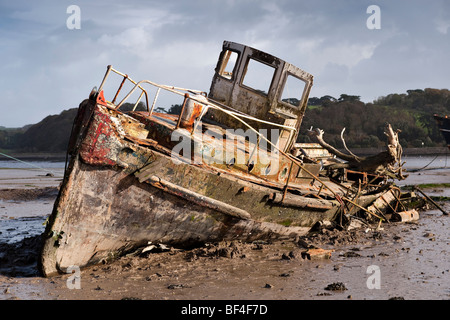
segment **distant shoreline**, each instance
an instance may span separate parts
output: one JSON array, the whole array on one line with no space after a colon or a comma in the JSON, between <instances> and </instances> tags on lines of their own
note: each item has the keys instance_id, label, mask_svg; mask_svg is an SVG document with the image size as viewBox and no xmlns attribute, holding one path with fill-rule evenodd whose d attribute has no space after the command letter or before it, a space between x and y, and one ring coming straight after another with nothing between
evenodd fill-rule
<instances>
[{"instance_id":1,"label":"distant shoreline","mask_svg":"<svg viewBox=\"0 0 450 320\"><path fill-rule=\"evenodd\" d=\"M441 155L450 154L450 150L446 147L430 147L428 148L404 148L403 151L403 155L413 155L417 156L436 155ZM384 151L387 149L379 148L366 148L354 149L350 148L351 151L357 155L373 155ZM347 151L343 150L341 151L345 152Z\"/></svg>"},{"instance_id":2,"label":"distant shoreline","mask_svg":"<svg viewBox=\"0 0 450 320\"><path fill-rule=\"evenodd\" d=\"M66 157L66 152L54 153L38 152L36 153L5 153L10 156L21 160L30 161L65 161ZM441 155L450 154L450 150L446 147L435 147L431 148L407 148L403 149L403 155L409 156L413 155L416 156L437 155ZM351 151L357 155L365 156L372 155L385 151L385 149L379 148L361 148L359 149L351 149ZM0 155L0 160L13 160L2 155ZM341 151L346 152L345 149Z\"/></svg>"}]
</instances>

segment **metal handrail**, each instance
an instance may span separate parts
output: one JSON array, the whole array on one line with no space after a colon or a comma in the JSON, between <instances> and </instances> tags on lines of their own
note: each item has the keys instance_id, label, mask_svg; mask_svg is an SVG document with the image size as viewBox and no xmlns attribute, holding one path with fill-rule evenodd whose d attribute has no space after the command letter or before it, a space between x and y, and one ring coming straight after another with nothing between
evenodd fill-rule
<instances>
[{"instance_id":1,"label":"metal handrail","mask_svg":"<svg viewBox=\"0 0 450 320\"><path fill-rule=\"evenodd\" d=\"M121 72L115 69L110 65L107 65L107 70L100 86L99 87L98 91L99 93L102 89L111 71L123 77L123 79L112 101L113 105L125 81L128 80L135 85L136 85L137 82L130 78L128 75ZM147 111L149 111L148 99L148 95L146 90L140 86L139 87L142 91L142 92L135 104L133 108L133 112L135 110L142 97L144 93L146 97L146 103Z\"/></svg>"}]
</instances>

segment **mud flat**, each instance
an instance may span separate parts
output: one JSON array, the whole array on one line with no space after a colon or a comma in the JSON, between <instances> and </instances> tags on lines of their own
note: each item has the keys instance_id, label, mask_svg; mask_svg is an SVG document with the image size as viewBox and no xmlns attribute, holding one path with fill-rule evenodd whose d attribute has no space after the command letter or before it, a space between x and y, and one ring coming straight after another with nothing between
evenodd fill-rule
<instances>
[{"instance_id":1,"label":"mud flat","mask_svg":"<svg viewBox=\"0 0 450 320\"><path fill-rule=\"evenodd\" d=\"M64 169L58 168L49 168L45 170L38 169L8 168L0 168L0 190L5 189L32 189L50 187L58 187L62 180Z\"/></svg>"},{"instance_id":2,"label":"mud flat","mask_svg":"<svg viewBox=\"0 0 450 320\"><path fill-rule=\"evenodd\" d=\"M382 230L343 232L325 230L317 235L300 240L300 244L295 242L260 243L246 244L239 242L225 242L188 250L179 250L172 248L164 252L152 252L124 257L113 263L87 268L81 272L80 289L68 289L74 278L68 275L38 281L50 294L41 298L52 299L170 299L196 300L211 299L252 300L343 299L404 299L409 300L450 299L450 288L448 219L436 211L422 212L422 220L415 224L384 225ZM304 259L302 255L304 241L318 247L333 249L330 259ZM342 283L345 290L329 290L330 285ZM379 289L372 277L375 269L379 272ZM162 249L157 246L156 251Z\"/></svg>"},{"instance_id":3,"label":"mud flat","mask_svg":"<svg viewBox=\"0 0 450 320\"><path fill-rule=\"evenodd\" d=\"M36 260L44 221L51 212L59 181L52 181L53 185L30 188L3 188L0 192L0 238L0 300L28 299L33 300L118 300L122 299L175 300L336 300L385 300L390 299L445 300L450 299L449 218L433 208L420 212L420 220L413 223L384 223L381 229L359 229L346 232L324 229L310 236L287 242L268 243L264 242L247 243L235 242L211 243L199 248L184 249L168 248L159 244L149 244L145 252L136 252L111 263L90 267L80 271L79 278L74 277L75 273L48 278L38 276ZM303 253L311 246L333 251L330 258L307 259ZM412 173L410 177L416 183L428 183L432 171L425 174ZM450 212L450 201L441 201L440 205ZM442 192L448 192L448 188L443 188Z\"/></svg>"}]
</instances>

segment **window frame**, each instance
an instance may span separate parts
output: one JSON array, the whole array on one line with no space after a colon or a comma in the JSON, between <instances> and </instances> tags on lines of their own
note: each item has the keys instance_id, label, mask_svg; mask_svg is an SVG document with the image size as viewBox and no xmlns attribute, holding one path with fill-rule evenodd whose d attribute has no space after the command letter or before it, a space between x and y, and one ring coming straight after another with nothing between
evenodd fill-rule
<instances>
[{"instance_id":1,"label":"window frame","mask_svg":"<svg viewBox=\"0 0 450 320\"><path fill-rule=\"evenodd\" d=\"M221 58L219 68L217 72L218 76L226 80L231 82L235 81L238 64L238 62L240 58L241 52L240 52L236 50L232 50L231 48L227 48L223 53ZM235 60L233 68L231 77L229 78L223 75L220 71L221 70L225 71L226 67L226 66L222 68L226 55L227 52L230 52L230 58L232 53L236 53L236 60ZM227 66L230 60L228 59L227 64Z\"/></svg>"},{"instance_id":2,"label":"window frame","mask_svg":"<svg viewBox=\"0 0 450 320\"><path fill-rule=\"evenodd\" d=\"M278 69L279 68L249 55L247 58L244 69L243 68L244 71L239 82L240 86L244 88L265 97L269 96L270 91L273 85L273 82ZM248 67L250 63L251 59L258 63L260 63L269 67L273 69L272 79L271 77L270 82L268 89L267 87L267 92L263 92L260 90L249 86L245 84L244 85L244 80L247 75Z\"/></svg>"},{"instance_id":3,"label":"window frame","mask_svg":"<svg viewBox=\"0 0 450 320\"><path fill-rule=\"evenodd\" d=\"M306 89L307 89L308 83L307 81L303 79L291 72L287 71L284 78L283 85L280 91L279 97L278 98L278 102L289 107L300 108L301 108L302 102L304 98ZM288 81L289 76L291 76L294 78L299 80L304 84L302 93L301 94L298 105L295 105L288 102L282 100L283 94L285 90L286 85ZM297 97L293 97L291 98L295 98Z\"/></svg>"}]
</instances>

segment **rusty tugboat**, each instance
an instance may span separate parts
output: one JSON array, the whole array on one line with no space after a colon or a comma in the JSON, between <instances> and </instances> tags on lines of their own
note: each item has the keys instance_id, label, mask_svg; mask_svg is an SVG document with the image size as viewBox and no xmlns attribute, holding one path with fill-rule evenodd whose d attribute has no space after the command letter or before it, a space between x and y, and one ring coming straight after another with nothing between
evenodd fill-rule
<instances>
[{"instance_id":1,"label":"rusty tugboat","mask_svg":"<svg viewBox=\"0 0 450 320\"><path fill-rule=\"evenodd\" d=\"M402 178L401 151L396 132L387 126L388 150L376 156L363 158L350 154L345 156L324 142L322 129L311 130L311 135L317 138L317 143L296 143L313 81L312 75L274 56L241 44L224 41L209 93L158 84L148 80L137 81L109 66L98 89L94 88L89 97L81 103L73 126L68 151L69 159L62 184L44 233L39 265L44 277L65 272L71 266L83 267L112 260L151 243L175 246L187 246L225 240L255 241L293 238L307 234L316 224L333 223L345 228L354 219L380 223L406 211L401 200L402 194L392 181ZM158 111L165 96L174 96L180 109L177 115ZM113 87L112 101L106 101L106 88L112 75L120 80ZM135 92L139 96L131 111L122 111L125 104ZM119 103L115 100L127 82L131 88ZM138 110L137 105L145 105L145 111Z\"/></svg>"}]
</instances>

